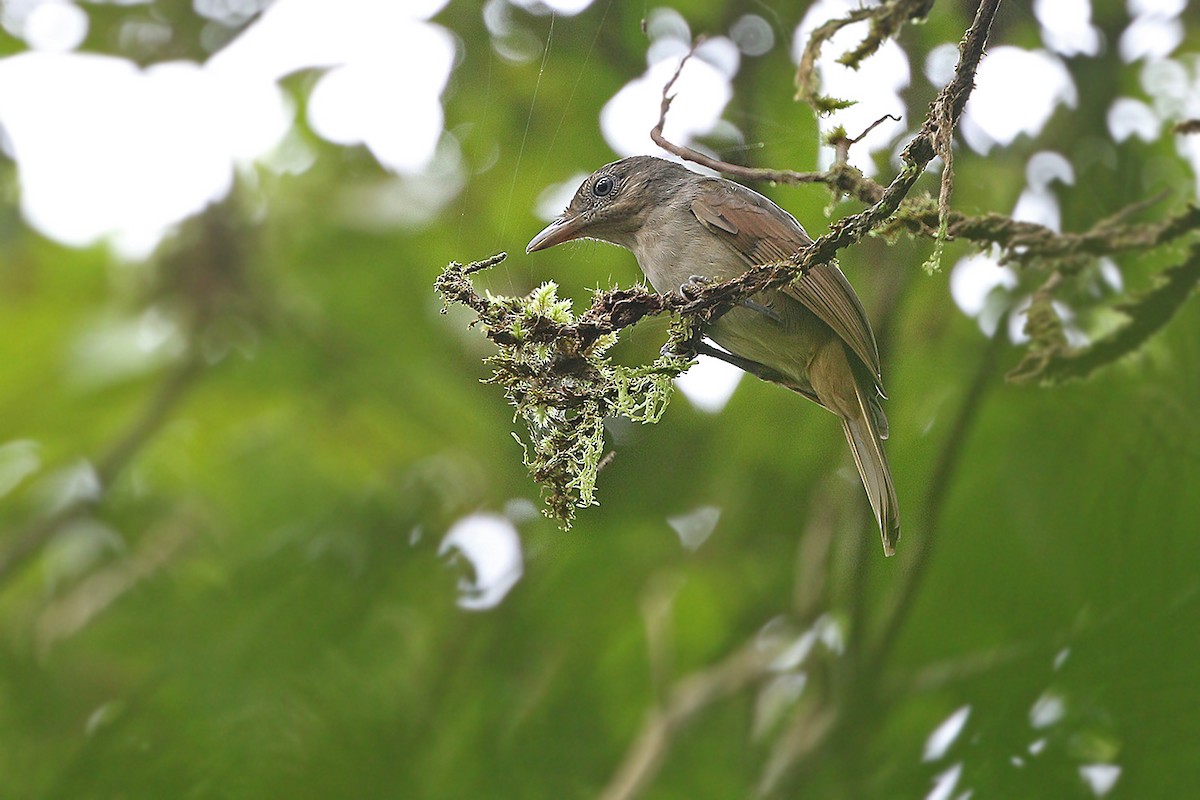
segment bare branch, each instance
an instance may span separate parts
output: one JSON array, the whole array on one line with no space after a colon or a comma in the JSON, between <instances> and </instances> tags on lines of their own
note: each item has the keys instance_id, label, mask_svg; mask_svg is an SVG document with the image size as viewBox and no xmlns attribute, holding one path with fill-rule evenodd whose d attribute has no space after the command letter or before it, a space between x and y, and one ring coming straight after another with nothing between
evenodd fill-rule
<instances>
[{"instance_id":1,"label":"bare branch","mask_svg":"<svg viewBox=\"0 0 1200 800\"><path fill-rule=\"evenodd\" d=\"M872 131L886 120L891 120L897 122L901 121L900 117L890 114L886 114L881 117L872 123L860 134L856 137L847 139L848 145L856 144L868 135Z\"/></svg>"},{"instance_id":2,"label":"bare branch","mask_svg":"<svg viewBox=\"0 0 1200 800\"><path fill-rule=\"evenodd\" d=\"M872 230L883 224L897 209L937 151L939 137L948 136L960 117L974 84L974 79L1000 0L982 0L973 23L960 45L960 58L953 78L931 104L930 115L918 133L901 153L906 166L884 191L877 202L862 212L840 220L824 235L786 262L760 266L731 281L702 289L696 299L685 303L671 302L675 310L685 314L719 313L761 291L785 285L817 264L831 261L838 251L858 242Z\"/></svg>"},{"instance_id":3,"label":"bare branch","mask_svg":"<svg viewBox=\"0 0 1200 800\"><path fill-rule=\"evenodd\" d=\"M792 184L815 183L825 183L828 179L827 173L792 171L745 167L711 157L693 148L676 144L665 138L663 131L669 110L674 98L671 92L685 65L692 57L704 38L698 38L681 60L674 74L663 88L659 119L650 132L651 139L661 148L683 159L723 173L733 175L748 181Z\"/></svg>"}]
</instances>

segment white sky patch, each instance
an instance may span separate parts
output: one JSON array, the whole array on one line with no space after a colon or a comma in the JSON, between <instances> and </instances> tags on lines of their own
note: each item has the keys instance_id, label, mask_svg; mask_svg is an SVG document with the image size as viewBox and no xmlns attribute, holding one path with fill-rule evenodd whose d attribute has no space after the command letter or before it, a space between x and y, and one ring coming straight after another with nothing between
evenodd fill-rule
<instances>
[{"instance_id":1,"label":"white sky patch","mask_svg":"<svg viewBox=\"0 0 1200 800\"><path fill-rule=\"evenodd\" d=\"M953 77L958 57L958 49L956 45L949 43L934 47L926 57L925 68L926 77L933 85L941 87L947 84Z\"/></svg>"},{"instance_id":2,"label":"white sky patch","mask_svg":"<svg viewBox=\"0 0 1200 800\"><path fill-rule=\"evenodd\" d=\"M708 133L716 126L732 94L728 71L730 49L736 58L737 48L728 40L719 38L707 41L685 65L673 89L675 96L663 132L667 139L678 144L689 144L694 137ZM672 39L658 49L672 53L654 62L642 76L626 84L602 109L600 115L601 130L610 147L621 156L649 154L669 156L652 143L648 133L658 120L663 88L674 73L688 46ZM720 67L706 59L708 54Z\"/></svg>"},{"instance_id":3,"label":"white sky patch","mask_svg":"<svg viewBox=\"0 0 1200 800\"><path fill-rule=\"evenodd\" d=\"M423 1L419 8L386 0L280 0L234 42L210 59L212 69L240 76L244 80L271 82L302 69L325 66L330 70L316 83L309 101L309 120L317 134L336 144L366 146L385 168L402 173L417 173L433 158L444 121L440 100L455 58L455 41L445 29L422 22L418 18L436 13L446 2Z\"/></svg>"},{"instance_id":4,"label":"white sky patch","mask_svg":"<svg viewBox=\"0 0 1200 800\"><path fill-rule=\"evenodd\" d=\"M547 222L557 218L568 205L584 179L588 177L588 173L577 172L564 181L547 186L539 195L535 204L535 215L541 220Z\"/></svg>"},{"instance_id":5,"label":"white sky patch","mask_svg":"<svg viewBox=\"0 0 1200 800\"><path fill-rule=\"evenodd\" d=\"M1033 9L1041 27L1041 36L1048 48L1064 56L1082 55L1095 56L1100 52L1101 32L1091 24L1092 10L1090 0L1034 0Z\"/></svg>"},{"instance_id":6,"label":"white sky patch","mask_svg":"<svg viewBox=\"0 0 1200 800\"><path fill-rule=\"evenodd\" d=\"M1130 13L1138 15L1151 14L1158 14L1166 16L1179 16L1187 5L1188 0L1127 0L1127 6Z\"/></svg>"},{"instance_id":7,"label":"white sky patch","mask_svg":"<svg viewBox=\"0 0 1200 800\"><path fill-rule=\"evenodd\" d=\"M1200 60L1192 58L1190 67L1175 60L1149 61L1141 70L1140 80L1142 88L1151 99L1153 110L1160 120L1171 121L1200 117ZM1196 177L1196 191L1200 194L1200 135L1174 136L1176 149L1182 157L1188 160Z\"/></svg>"},{"instance_id":8,"label":"white sky patch","mask_svg":"<svg viewBox=\"0 0 1200 800\"><path fill-rule=\"evenodd\" d=\"M926 741L922 760L926 762L941 759L961 733L969 717L971 710L970 705L964 705L955 711L934 729Z\"/></svg>"},{"instance_id":9,"label":"white sky patch","mask_svg":"<svg viewBox=\"0 0 1200 800\"><path fill-rule=\"evenodd\" d=\"M738 47L731 39L724 37L716 37L706 40L697 48L695 57L705 61L718 69L731 81L736 75L740 67L741 53Z\"/></svg>"},{"instance_id":10,"label":"white sky patch","mask_svg":"<svg viewBox=\"0 0 1200 800\"><path fill-rule=\"evenodd\" d=\"M1096 797L1104 797L1114 788L1122 770L1120 766L1113 764L1091 764L1078 767L1080 777Z\"/></svg>"},{"instance_id":11,"label":"white sky patch","mask_svg":"<svg viewBox=\"0 0 1200 800\"><path fill-rule=\"evenodd\" d=\"M448 0L418 2L416 7L390 0L278 0L261 17L226 48L213 56L210 62L236 71L250 78L275 80L299 70L314 67L332 67L383 56L383 51L408 41L394 39L398 35L404 35L405 29L441 9ZM437 73L430 69L429 74L417 73L427 78Z\"/></svg>"},{"instance_id":12,"label":"white sky patch","mask_svg":"<svg viewBox=\"0 0 1200 800\"><path fill-rule=\"evenodd\" d=\"M1026 169L1026 178L1030 187L1037 189L1048 189L1055 180L1067 185L1073 185L1075 180L1074 168L1070 161L1060 154L1052 151L1042 151L1035 154L1029 159Z\"/></svg>"},{"instance_id":13,"label":"white sky patch","mask_svg":"<svg viewBox=\"0 0 1200 800\"><path fill-rule=\"evenodd\" d=\"M951 272L949 284L952 297L962 312L972 318L979 316L984 310L988 295L998 287L1013 289L1018 285L1018 279L1011 269L999 265L998 255L993 251L966 256L958 262Z\"/></svg>"},{"instance_id":14,"label":"white sky patch","mask_svg":"<svg viewBox=\"0 0 1200 800\"><path fill-rule=\"evenodd\" d=\"M1200 115L1200 61L1193 60L1191 68L1176 60L1165 60L1146 64L1141 72L1140 81L1143 89L1151 98L1155 112L1161 119L1174 120L1194 118ZM1184 140L1197 137L1177 137Z\"/></svg>"},{"instance_id":15,"label":"white sky patch","mask_svg":"<svg viewBox=\"0 0 1200 800\"><path fill-rule=\"evenodd\" d=\"M508 0L514 5L534 13L543 14L552 13L564 16L575 16L590 6L593 0Z\"/></svg>"},{"instance_id":16,"label":"white sky patch","mask_svg":"<svg viewBox=\"0 0 1200 800\"><path fill-rule=\"evenodd\" d=\"M291 120L277 87L218 80L195 64L183 62L160 64L144 71L125 59L89 54L26 53L0 61L0 118L7 130L19 169L22 209L28 221L46 235L70 245L85 246L110 233L122 233L128 241L154 245L164 229L223 196L231 187L235 156L267 147L283 136Z\"/></svg>"},{"instance_id":17,"label":"white sky patch","mask_svg":"<svg viewBox=\"0 0 1200 800\"><path fill-rule=\"evenodd\" d=\"M1031 708L1029 714L1031 726L1036 729L1043 729L1059 722L1065 715L1066 707L1064 699L1060 696L1052 692L1046 692L1037 699Z\"/></svg>"},{"instance_id":18,"label":"white sky patch","mask_svg":"<svg viewBox=\"0 0 1200 800\"><path fill-rule=\"evenodd\" d=\"M685 373L675 378L675 385L694 406L703 411L710 413L719 413L726 405L744 374L742 370L719 359L700 354L696 364Z\"/></svg>"},{"instance_id":19,"label":"white sky patch","mask_svg":"<svg viewBox=\"0 0 1200 800\"><path fill-rule=\"evenodd\" d=\"M1195 190L1200 195L1200 136L1194 135L1182 136L1178 137L1177 148L1181 155L1189 161L1196 175Z\"/></svg>"},{"instance_id":20,"label":"white sky patch","mask_svg":"<svg viewBox=\"0 0 1200 800\"><path fill-rule=\"evenodd\" d=\"M1121 35L1118 45L1118 50L1123 60L1129 62L1145 59L1151 61L1164 58L1176 49L1182 41L1184 33L1182 22L1178 19L1186 5L1186 0L1129 0L1128 7L1134 19Z\"/></svg>"},{"instance_id":21,"label":"white sky patch","mask_svg":"<svg viewBox=\"0 0 1200 800\"><path fill-rule=\"evenodd\" d=\"M1116 293L1122 292L1124 288L1124 280L1120 269L1112 259L1108 257L1102 257L1098 259L1098 266L1102 280Z\"/></svg>"},{"instance_id":22,"label":"white sky patch","mask_svg":"<svg viewBox=\"0 0 1200 800\"><path fill-rule=\"evenodd\" d=\"M961 777L963 765L960 761L934 778L934 786L926 796L925 800L950 800Z\"/></svg>"},{"instance_id":23,"label":"white sky patch","mask_svg":"<svg viewBox=\"0 0 1200 800\"><path fill-rule=\"evenodd\" d=\"M822 134L840 125L852 136L858 136L876 121L891 113L901 121L885 120L850 150L849 161L869 176L875 172L873 153L890 148L892 142L906 129L904 118L907 110L899 92L909 85L911 77L908 57L899 45L890 40L855 70L837 63L838 57L860 44L870 28L865 20L843 28L824 45L817 65L822 93L840 99L857 101L854 105L821 118L819 123ZM829 19L843 16L861 6L860 0L822 0L810 8L793 37L793 61L798 63L811 32ZM832 162L834 155L829 148L821 148L819 168L827 168Z\"/></svg>"},{"instance_id":24,"label":"white sky patch","mask_svg":"<svg viewBox=\"0 0 1200 800\"><path fill-rule=\"evenodd\" d=\"M1074 108L1078 101L1076 88L1065 66L1059 58L1043 50L1027 50L1010 46L1000 46L991 50L981 63L977 72L976 87L967 104L961 126L962 135L972 149L985 155L994 145L1008 146L1022 133L1033 136L1038 135L1059 104Z\"/></svg>"},{"instance_id":25,"label":"white sky patch","mask_svg":"<svg viewBox=\"0 0 1200 800\"><path fill-rule=\"evenodd\" d=\"M730 31L730 37L744 54L754 57L763 55L771 50L775 43L774 32L769 22L758 14L745 14L732 24Z\"/></svg>"},{"instance_id":26,"label":"white sky patch","mask_svg":"<svg viewBox=\"0 0 1200 800\"><path fill-rule=\"evenodd\" d=\"M1106 118L1109 131L1115 142L1120 143L1131 137L1135 137L1146 142L1152 142L1158 138L1161 128L1161 122L1149 105L1134 98L1122 97L1116 99L1110 107Z\"/></svg>"},{"instance_id":27,"label":"white sky patch","mask_svg":"<svg viewBox=\"0 0 1200 800\"><path fill-rule=\"evenodd\" d=\"M75 52L26 52L0 60L0 117L17 163L23 213L30 224L49 237L69 245L84 247L108 236L130 258L146 256L169 227L228 193L238 164L268 155L289 133L294 112L277 86L278 79L301 69L326 67L332 70L317 83L310 105L313 127L338 144L365 143L384 166L401 174L418 172L432 161L443 127L440 97L453 63L455 44L446 30L420 21L444 7L446 0L395 3L389 0L279 0L239 37L204 64L172 61L143 69L123 58ZM35 41L42 34L58 50L83 40L77 29L82 9L61 0L48 0L36 6L26 3L19 19L13 4L4 9L4 25L17 26Z\"/></svg>"},{"instance_id":28,"label":"white sky patch","mask_svg":"<svg viewBox=\"0 0 1200 800\"><path fill-rule=\"evenodd\" d=\"M192 0L192 8L198 15L230 27L235 27L243 25L256 14L263 10L272 0Z\"/></svg>"},{"instance_id":29,"label":"white sky patch","mask_svg":"<svg viewBox=\"0 0 1200 800\"><path fill-rule=\"evenodd\" d=\"M392 55L374 59L361 59L331 70L314 87L309 99L308 116L314 131L327 140L340 145L365 145L381 164L392 171L411 174L420 171L433 157L443 126L443 114L439 99L454 59L454 44L448 34L430 26L411 26L397 37L399 43ZM411 81L410 76L428 68L443 78L439 81Z\"/></svg>"},{"instance_id":30,"label":"white sky patch","mask_svg":"<svg viewBox=\"0 0 1200 800\"><path fill-rule=\"evenodd\" d=\"M666 521L679 537L681 543L685 549L694 552L708 539L715 529L720 518L721 509L715 506L707 505L698 507L687 513L669 517Z\"/></svg>"},{"instance_id":31,"label":"white sky patch","mask_svg":"<svg viewBox=\"0 0 1200 800\"><path fill-rule=\"evenodd\" d=\"M439 555L445 555L454 549L469 561L474 572L474 580L463 578L458 581L459 594L458 605L467 610L481 611L497 606L523 575L523 557L518 533L510 520L498 514L473 514L458 521L449 530L439 547Z\"/></svg>"},{"instance_id":32,"label":"white sky patch","mask_svg":"<svg viewBox=\"0 0 1200 800\"><path fill-rule=\"evenodd\" d=\"M690 46L692 40L690 27L683 15L674 9L667 7L659 7L651 10L646 20L646 35L650 39L652 48L655 43L663 41L673 41L686 47ZM647 63L651 65L661 59L648 54Z\"/></svg>"},{"instance_id":33,"label":"white sky patch","mask_svg":"<svg viewBox=\"0 0 1200 800\"><path fill-rule=\"evenodd\" d=\"M21 35L32 50L64 52L76 49L85 40L89 26L89 21L85 12L78 6L64 0L38 3L30 9L21 26Z\"/></svg>"},{"instance_id":34,"label":"white sky patch","mask_svg":"<svg viewBox=\"0 0 1200 800\"><path fill-rule=\"evenodd\" d=\"M1037 223L1057 232L1061 230L1061 214L1057 199L1053 192L1046 189L1027 187L1019 197L1012 213L1012 220Z\"/></svg>"}]
</instances>

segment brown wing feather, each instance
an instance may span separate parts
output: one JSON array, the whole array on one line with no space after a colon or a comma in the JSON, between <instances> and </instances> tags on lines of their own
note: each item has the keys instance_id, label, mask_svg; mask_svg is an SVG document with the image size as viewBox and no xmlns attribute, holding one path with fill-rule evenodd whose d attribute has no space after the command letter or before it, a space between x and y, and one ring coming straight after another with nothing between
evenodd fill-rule
<instances>
[{"instance_id":1,"label":"brown wing feather","mask_svg":"<svg viewBox=\"0 0 1200 800\"><path fill-rule=\"evenodd\" d=\"M743 186L727 181L713 179L704 183L691 207L697 218L732 248L751 266L787 259L812 242L796 219L765 197ZM878 350L867 316L858 297L840 270L832 264L822 264L813 268L802 278L783 290L832 328L871 372L876 383L880 383L880 368Z\"/></svg>"}]
</instances>

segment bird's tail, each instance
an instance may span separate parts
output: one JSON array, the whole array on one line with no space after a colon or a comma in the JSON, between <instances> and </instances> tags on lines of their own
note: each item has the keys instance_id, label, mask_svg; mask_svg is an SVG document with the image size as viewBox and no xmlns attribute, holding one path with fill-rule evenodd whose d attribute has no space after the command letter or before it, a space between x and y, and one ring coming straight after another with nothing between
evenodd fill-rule
<instances>
[{"instance_id":1,"label":"bird's tail","mask_svg":"<svg viewBox=\"0 0 1200 800\"><path fill-rule=\"evenodd\" d=\"M895 553L895 545L900 537L900 524L897 498L890 470L881 442L887 435L886 422L881 410L865 394L873 388L874 384L859 382L856 388L859 410L859 414L854 417L843 417L843 428L880 529L885 555L890 556Z\"/></svg>"}]
</instances>

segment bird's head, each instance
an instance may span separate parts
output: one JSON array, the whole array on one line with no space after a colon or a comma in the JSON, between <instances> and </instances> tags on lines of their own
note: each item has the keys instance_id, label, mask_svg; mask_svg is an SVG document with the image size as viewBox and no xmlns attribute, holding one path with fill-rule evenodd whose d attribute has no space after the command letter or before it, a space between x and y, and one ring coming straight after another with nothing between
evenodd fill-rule
<instances>
[{"instance_id":1,"label":"bird's head","mask_svg":"<svg viewBox=\"0 0 1200 800\"><path fill-rule=\"evenodd\" d=\"M584 238L596 239L632 249L636 233L691 180L699 176L680 165L652 156L634 156L605 165L584 180L564 212L531 240L525 251L530 253L573 240Z\"/></svg>"}]
</instances>

